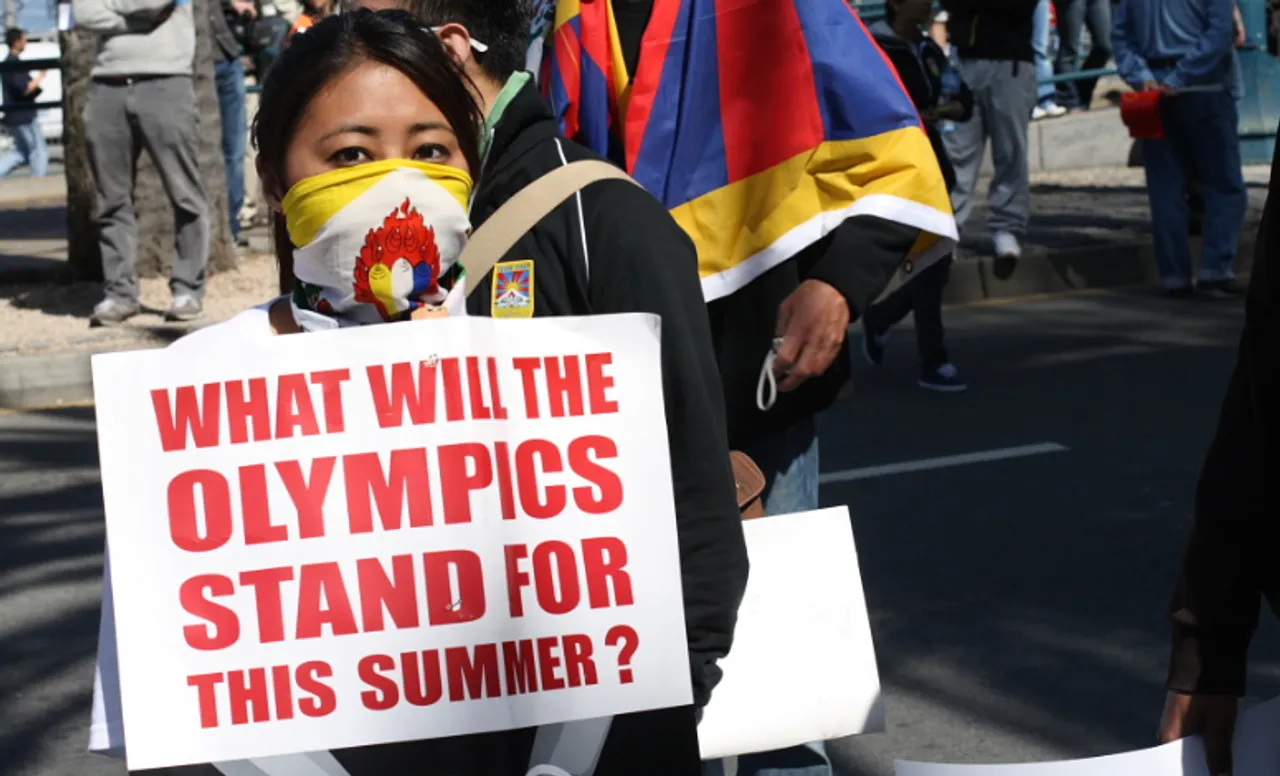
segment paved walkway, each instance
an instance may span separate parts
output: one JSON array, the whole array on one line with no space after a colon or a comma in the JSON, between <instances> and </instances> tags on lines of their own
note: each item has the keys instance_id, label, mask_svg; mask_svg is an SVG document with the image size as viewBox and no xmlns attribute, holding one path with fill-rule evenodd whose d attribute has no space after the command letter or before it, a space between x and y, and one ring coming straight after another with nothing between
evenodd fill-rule
<instances>
[{"instance_id":1,"label":"paved walkway","mask_svg":"<svg viewBox=\"0 0 1280 776\"><path fill-rule=\"evenodd\" d=\"M89 329L87 319L101 292L95 284L56 285L41 279L65 264L65 189L60 176L40 180L20 179L0 181L0 360L18 357L163 346L197 326L219 321L270 297L275 291L275 267L264 228L251 231L252 250L245 254L239 270L212 277L208 288L206 317L194 325L165 324L158 314L170 301L165 279L157 278L142 281L143 304L152 310L115 329ZM1085 260L1112 265L1137 257L1150 241L1149 217L1141 169L1106 169L1035 174L1032 191L1033 215L1022 282L1001 284L988 277L981 262L962 262L950 287L950 301L1061 290L1060 286L1115 285L1150 280L1150 268L1116 278L1094 269L1075 271ZM1252 235L1266 197L1267 167L1246 168L1251 193L1246 233ZM985 225L985 207L980 202L964 234L967 256L989 252L990 238ZM1032 278L1037 271L1046 278Z\"/></svg>"}]
</instances>

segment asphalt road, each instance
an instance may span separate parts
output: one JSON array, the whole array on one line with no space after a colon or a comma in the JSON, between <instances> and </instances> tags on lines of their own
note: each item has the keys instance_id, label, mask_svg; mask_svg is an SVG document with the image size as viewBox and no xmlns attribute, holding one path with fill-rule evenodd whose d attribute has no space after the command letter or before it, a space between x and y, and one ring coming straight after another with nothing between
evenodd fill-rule
<instances>
[{"instance_id":1,"label":"asphalt road","mask_svg":"<svg viewBox=\"0 0 1280 776\"><path fill-rule=\"evenodd\" d=\"M889 364L876 372L858 362L854 395L821 418L823 471L842 480L824 486L824 503L850 504L884 687L889 725L888 733L835 743L832 748L844 776L889 776L894 758L963 762L1004 762L1098 755L1150 745L1162 698L1167 632L1165 611L1188 527L1195 480L1231 365L1242 316L1239 303L1171 302L1147 292L1117 292L966 308L948 312L949 345L972 390L964 395L936 395L917 389L910 322L890 341ZM28 776L119 776L120 765L84 754L98 619L103 531L91 408L0 415L0 774ZM1280 639L1269 621L1256 640L1249 695L1262 700L1280 693ZM1065 450L933 469L933 459L1048 443ZM867 470L892 464L919 469L893 475Z\"/></svg>"}]
</instances>

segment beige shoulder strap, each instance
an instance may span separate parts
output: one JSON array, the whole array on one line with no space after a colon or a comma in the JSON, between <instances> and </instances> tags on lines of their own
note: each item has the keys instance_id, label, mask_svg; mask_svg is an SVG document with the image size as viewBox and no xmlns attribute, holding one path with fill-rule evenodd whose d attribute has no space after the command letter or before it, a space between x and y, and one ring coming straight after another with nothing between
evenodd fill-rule
<instances>
[{"instance_id":1,"label":"beige shoulder strap","mask_svg":"<svg viewBox=\"0 0 1280 776\"><path fill-rule=\"evenodd\" d=\"M530 229L569 197L594 182L611 179L624 180L639 185L622 170L611 164L598 160L583 160L560 167L529 184L499 208L472 234L458 261L465 270L467 296L471 293L499 259L507 253Z\"/></svg>"}]
</instances>

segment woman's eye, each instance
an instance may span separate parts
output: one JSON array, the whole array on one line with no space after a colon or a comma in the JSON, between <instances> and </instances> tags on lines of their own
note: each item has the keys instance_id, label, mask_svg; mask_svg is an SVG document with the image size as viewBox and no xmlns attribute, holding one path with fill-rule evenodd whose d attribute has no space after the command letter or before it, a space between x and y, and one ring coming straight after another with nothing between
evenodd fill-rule
<instances>
[{"instance_id":1,"label":"woman's eye","mask_svg":"<svg viewBox=\"0 0 1280 776\"><path fill-rule=\"evenodd\" d=\"M414 159L424 161L441 161L448 158L449 154L448 149L441 145L437 144L423 144L415 153Z\"/></svg>"},{"instance_id":2,"label":"woman's eye","mask_svg":"<svg viewBox=\"0 0 1280 776\"><path fill-rule=\"evenodd\" d=\"M370 156L364 149L357 147L351 147L342 149L331 155L329 161L337 165L346 166L360 164L371 160Z\"/></svg>"}]
</instances>

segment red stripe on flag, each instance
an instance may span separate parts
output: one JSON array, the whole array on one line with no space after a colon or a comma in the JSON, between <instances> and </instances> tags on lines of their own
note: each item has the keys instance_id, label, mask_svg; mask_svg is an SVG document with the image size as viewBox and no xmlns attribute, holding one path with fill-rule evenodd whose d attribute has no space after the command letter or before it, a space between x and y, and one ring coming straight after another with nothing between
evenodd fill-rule
<instances>
[{"instance_id":1,"label":"red stripe on flag","mask_svg":"<svg viewBox=\"0 0 1280 776\"><path fill-rule=\"evenodd\" d=\"M580 7L581 42L584 56L593 61L605 78L606 83L612 92L612 60L609 36L608 5L604 0L582 3Z\"/></svg>"},{"instance_id":2,"label":"red stripe on flag","mask_svg":"<svg viewBox=\"0 0 1280 776\"><path fill-rule=\"evenodd\" d=\"M767 169L820 144L826 137L810 57L794 2L806 2L812 0L717 0L717 34L721 112L725 144L726 168L731 183Z\"/></svg>"},{"instance_id":3,"label":"red stripe on flag","mask_svg":"<svg viewBox=\"0 0 1280 776\"><path fill-rule=\"evenodd\" d=\"M636 160L653 110L680 11L681 3L690 0L655 0L649 23L642 38L641 51L636 73L631 74L631 91L623 134L627 171L634 172Z\"/></svg>"},{"instance_id":4,"label":"red stripe on flag","mask_svg":"<svg viewBox=\"0 0 1280 776\"><path fill-rule=\"evenodd\" d=\"M580 48L577 36L571 25L566 23L556 32L554 49L555 67L563 83L568 100L568 106L565 114L563 131L567 137L574 137L580 129L579 123L581 100Z\"/></svg>"}]
</instances>

